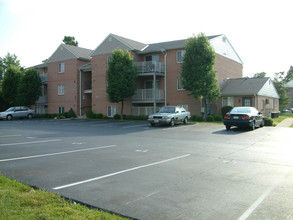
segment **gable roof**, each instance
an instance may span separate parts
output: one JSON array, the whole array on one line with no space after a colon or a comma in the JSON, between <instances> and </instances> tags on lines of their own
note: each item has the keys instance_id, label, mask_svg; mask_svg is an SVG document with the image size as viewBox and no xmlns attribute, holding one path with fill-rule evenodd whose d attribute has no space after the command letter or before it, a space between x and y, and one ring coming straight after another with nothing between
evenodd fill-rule
<instances>
[{"instance_id":1,"label":"gable roof","mask_svg":"<svg viewBox=\"0 0 293 220\"><path fill-rule=\"evenodd\" d=\"M286 85L285 83L284 87L289 88L293 88L293 80L289 81Z\"/></svg>"},{"instance_id":2,"label":"gable roof","mask_svg":"<svg viewBox=\"0 0 293 220\"><path fill-rule=\"evenodd\" d=\"M76 59L89 60L91 59L90 55L92 52L92 50L75 46L71 45L64 44L60 44L60 45L56 50L50 57L47 62L48 63L54 62L67 60L72 59Z\"/></svg>"},{"instance_id":3,"label":"gable roof","mask_svg":"<svg viewBox=\"0 0 293 220\"><path fill-rule=\"evenodd\" d=\"M271 97L275 98L279 98L279 96L274 85L272 81L269 77L266 77L262 78L245 78L227 79L222 85L221 90L222 96L233 96L242 95L240 96L247 95L259 95Z\"/></svg>"},{"instance_id":4,"label":"gable roof","mask_svg":"<svg viewBox=\"0 0 293 220\"><path fill-rule=\"evenodd\" d=\"M122 50L139 51L140 51L148 45L137 41L136 41L113 34L109 34L102 42L102 43L98 45L96 49L91 53L91 56L106 54L112 53L112 51L118 48L121 48Z\"/></svg>"}]
</instances>

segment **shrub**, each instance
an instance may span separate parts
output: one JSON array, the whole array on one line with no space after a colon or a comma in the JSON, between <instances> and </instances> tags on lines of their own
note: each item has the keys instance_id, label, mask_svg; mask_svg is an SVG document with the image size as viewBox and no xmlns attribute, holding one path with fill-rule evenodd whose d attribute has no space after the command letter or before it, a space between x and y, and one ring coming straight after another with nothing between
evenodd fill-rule
<instances>
[{"instance_id":1,"label":"shrub","mask_svg":"<svg viewBox=\"0 0 293 220\"><path fill-rule=\"evenodd\" d=\"M269 117L264 117L264 125L267 126L273 126L273 120Z\"/></svg>"},{"instance_id":2,"label":"shrub","mask_svg":"<svg viewBox=\"0 0 293 220\"><path fill-rule=\"evenodd\" d=\"M70 118L76 118L76 115L72 108L71 107L67 115L69 119Z\"/></svg>"},{"instance_id":3,"label":"shrub","mask_svg":"<svg viewBox=\"0 0 293 220\"><path fill-rule=\"evenodd\" d=\"M64 119L67 118L63 115L59 115L58 114L57 119Z\"/></svg>"},{"instance_id":4,"label":"shrub","mask_svg":"<svg viewBox=\"0 0 293 220\"><path fill-rule=\"evenodd\" d=\"M223 119L222 115L215 115L215 121L223 121Z\"/></svg>"},{"instance_id":5,"label":"shrub","mask_svg":"<svg viewBox=\"0 0 293 220\"><path fill-rule=\"evenodd\" d=\"M196 115L192 115L190 119L192 121L197 121L198 116Z\"/></svg>"},{"instance_id":6,"label":"shrub","mask_svg":"<svg viewBox=\"0 0 293 220\"><path fill-rule=\"evenodd\" d=\"M230 112L231 111L233 107L231 106L223 106L221 109L222 116L224 117L226 113Z\"/></svg>"},{"instance_id":7,"label":"shrub","mask_svg":"<svg viewBox=\"0 0 293 220\"><path fill-rule=\"evenodd\" d=\"M95 115L92 111L93 110L89 108L86 113L86 117L90 119L92 119L96 116Z\"/></svg>"},{"instance_id":8,"label":"shrub","mask_svg":"<svg viewBox=\"0 0 293 220\"><path fill-rule=\"evenodd\" d=\"M206 119L206 121L210 122L214 121L214 116L210 115L208 115Z\"/></svg>"},{"instance_id":9,"label":"shrub","mask_svg":"<svg viewBox=\"0 0 293 220\"><path fill-rule=\"evenodd\" d=\"M203 122L204 121L204 117L202 116L198 116L197 119L198 122Z\"/></svg>"},{"instance_id":10,"label":"shrub","mask_svg":"<svg viewBox=\"0 0 293 220\"><path fill-rule=\"evenodd\" d=\"M105 116L101 113L97 113L99 114L95 114L95 119L103 119L104 117Z\"/></svg>"},{"instance_id":11,"label":"shrub","mask_svg":"<svg viewBox=\"0 0 293 220\"><path fill-rule=\"evenodd\" d=\"M122 117L118 114L115 114L114 117L115 120L120 120L121 118Z\"/></svg>"}]
</instances>

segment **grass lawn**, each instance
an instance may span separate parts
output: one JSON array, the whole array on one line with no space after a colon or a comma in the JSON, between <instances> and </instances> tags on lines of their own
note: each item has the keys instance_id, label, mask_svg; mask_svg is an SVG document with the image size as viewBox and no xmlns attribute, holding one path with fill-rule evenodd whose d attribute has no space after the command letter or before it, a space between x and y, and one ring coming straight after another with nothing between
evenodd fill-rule
<instances>
[{"instance_id":1,"label":"grass lawn","mask_svg":"<svg viewBox=\"0 0 293 220\"><path fill-rule=\"evenodd\" d=\"M48 192L41 190L36 190L31 187L0 175L0 219L38 219L42 220L51 219L100 219L107 220L109 219L114 220L127 219L122 217L105 212L95 209L91 209L87 207L65 199L53 193Z\"/></svg>"},{"instance_id":2,"label":"grass lawn","mask_svg":"<svg viewBox=\"0 0 293 220\"><path fill-rule=\"evenodd\" d=\"M284 120L288 118L292 118L293 117L293 113L280 113L279 117L277 118L273 118L273 122L275 126L276 125L283 121ZM293 127L293 123L292 125L289 127Z\"/></svg>"}]
</instances>

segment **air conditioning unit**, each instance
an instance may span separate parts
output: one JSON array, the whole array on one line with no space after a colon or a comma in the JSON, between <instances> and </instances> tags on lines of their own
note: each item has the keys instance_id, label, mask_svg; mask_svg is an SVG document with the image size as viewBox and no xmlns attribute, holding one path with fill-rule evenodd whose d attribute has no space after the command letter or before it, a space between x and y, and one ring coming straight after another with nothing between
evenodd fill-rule
<instances>
[{"instance_id":1,"label":"air conditioning unit","mask_svg":"<svg viewBox=\"0 0 293 220\"><path fill-rule=\"evenodd\" d=\"M268 99L267 98L265 102L267 103L265 104L270 104L270 100Z\"/></svg>"}]
</instances>

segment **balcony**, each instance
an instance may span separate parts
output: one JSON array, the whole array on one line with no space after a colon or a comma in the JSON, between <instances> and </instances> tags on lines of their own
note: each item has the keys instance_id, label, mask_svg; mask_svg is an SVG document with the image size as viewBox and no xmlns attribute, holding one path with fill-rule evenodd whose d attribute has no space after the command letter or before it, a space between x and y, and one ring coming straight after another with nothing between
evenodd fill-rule
<instances>
[{"instance_id":1,"label":"balcony","mask_svg":"<svg viewBox=\"0 0 293 220\"><path fill-rule=\"evenodd\" d=\"M132 95L132 103L155 103L153 102L160 103L164 103L165 96L164 94L164 90L162 89L155 89L157 90L151 89L138 89L137 91L136 89L136 93L133 97Z\"/></svg>"},{"instance_id":2,"label":"balcony","mask_svg":"<svg viewBox=\"0 0 293 220\"><path fill-rule=\"evenodd\" d=\"M154 107L132 107L132 115L150 115L155 113L159 111L160 107L158 107L156 108L156 112L154 112Z\"/></svg>"},{"instance_id":3,"label":"balcony","mask_svg":"<svg viewBox=\"0 0 293 220\"><path fill-rule=\"evenodd\" d=\"M40 76L42 84L47 84L48 78L47 74L40 74Z\"/></svg>"},{"instance_id":4,"label":"balcony","mask_svg":"<svg viewBox=\"0 0 293 220\"><path fill-rule=\"evenodd\" d=\"M137 66L138 72L140 76L146 75L152 75L154 74L164 76L165 71L165 67L164 63L158 62L149 61L145 62L136 62L135 65Z\"/></svg>"},{"instance_id":5,"label":"balcony","mask_svg":"<svg viewBox=\"0 0 293 220\"><path fill-rule=\"evenodd\" d=\"M44 96L39 96L39 98L36 102L35 105L38 106L46 106L48 103L48 96L46 95L42 95Z\"/></svg>"}]
</instances>

